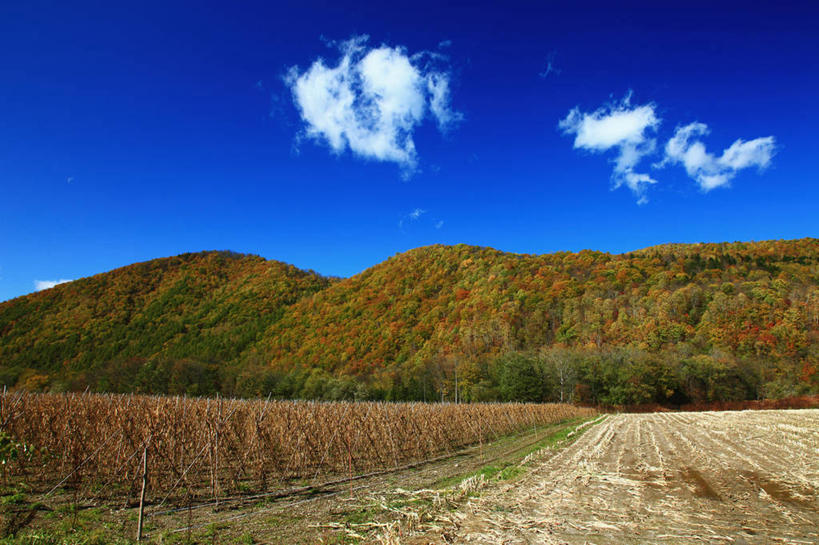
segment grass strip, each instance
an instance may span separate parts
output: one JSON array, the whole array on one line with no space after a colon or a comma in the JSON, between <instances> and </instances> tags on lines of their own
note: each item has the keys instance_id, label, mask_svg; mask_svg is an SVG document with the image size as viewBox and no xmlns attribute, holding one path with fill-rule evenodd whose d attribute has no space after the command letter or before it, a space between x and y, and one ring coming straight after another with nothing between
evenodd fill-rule
<instances>
[{"instance_id":1,"label":"grass strip","mask_svg":"<svg viewBox=\"0 0 819 545\"><path fill-rule=\"evenodd\" d=\"M596 417L568 419L544 430L545 435L534 442L502 455L476 471L448 477L436 483L436 488L450 488L469 478L482 476L486 479L509 480L517 477L526 471L522 462L530 455L541 450L558 446L565 447L576 440L597 421L602 421L606 415L594 416Z\"/></svg>"}]
</instances>

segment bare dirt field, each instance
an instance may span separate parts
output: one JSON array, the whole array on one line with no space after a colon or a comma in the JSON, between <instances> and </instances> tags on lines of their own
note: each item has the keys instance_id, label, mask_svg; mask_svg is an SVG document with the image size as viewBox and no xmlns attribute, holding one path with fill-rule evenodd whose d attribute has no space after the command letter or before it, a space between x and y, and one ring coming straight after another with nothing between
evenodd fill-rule
<instances>
[{"instance_id":1,"label":"bare dirt field","mask_svg":"<svg viewBox=\"0 0 819 545\"><path fill-rule=\"evenodd\" d=\"M563 450L541 452L542 459L519 479L488 490L453 513L448 513L439 530L405 541L412 543L460 543L507 544L528 543L611 544L634 543L819 543L819 410L632 414L611 415Z\"/></svg>"}]
</instances>

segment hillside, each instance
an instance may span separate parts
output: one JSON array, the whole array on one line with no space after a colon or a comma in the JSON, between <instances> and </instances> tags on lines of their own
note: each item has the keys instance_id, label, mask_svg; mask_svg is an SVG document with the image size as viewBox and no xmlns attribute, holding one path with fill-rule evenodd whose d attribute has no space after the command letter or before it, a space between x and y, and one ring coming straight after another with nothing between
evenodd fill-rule
<instances>
[{"instance_id":1,"label":"hillside","mask_svg":"<svg viewBox=\"0 0 819 545\"><path fill-rule=\"evenodd\" d=\"M101 390L128 391L142 388L149 391L162 374L194 375L185 383L195 385L199 380L195 375L209 372L206 363L231 363L248 346L258 341L260 334L282 316L287 306L330 285L331 280L280 262L229 252L203 252L152 260L75 281L0 304L0 359L3 382L37 390L45 386L78 389L90 384ZM166 365L144 366L148 360Z\"/></svg>"},{"instance_id":2,"label":"hillside","mask_svg":"<svg viewBox=\"0 0 819 545\"><path fill-rule=\"evenodd\" d=\"M644 355L661 354L675 362L698 354L714 356L734 368L741 359L750 367L762 365L773 374L815 374L819 333L819 240L724 244L666 245L622 255L586 251L539 256L508 254L485 248L434 246L408 251L294 305L264 336L258 350L284 372L296 366L321 367L333 374L375 377L382 388L417 397L420 380L428 376L440 383L453 383L455 365L462 371L461 383L501 383L491 362L507 354L541 352L540 360L549 359L542 349L573 349L559 359L590 358L599 361L612 356L618 370ZM631 348L631 353L610 354L616 348Z\"/></svg>"},{"instance_id":3,"label":"hillside","mask_svg":"<svg viewBox=\"0 0 819 545\"><path fill-rule=\"evenodd\" d=\"M749 243L669 244L620 255L588 251L542 255L513 254L468 245L422 247L393 257L349 279L333 281L258 257L217 254L194 254L139 264L0 304L0 356L6 383L34 389L52 387L56 380L103 390L178 391L316 398L384 397L394 399L454 399L456 378L459 399L569 399L609 403L676 403L780 396L819 392L819 239ZM147 373L163 362L163 373ZM82 373L98 368L95 377Z\"/></svg>"}]
</instances>

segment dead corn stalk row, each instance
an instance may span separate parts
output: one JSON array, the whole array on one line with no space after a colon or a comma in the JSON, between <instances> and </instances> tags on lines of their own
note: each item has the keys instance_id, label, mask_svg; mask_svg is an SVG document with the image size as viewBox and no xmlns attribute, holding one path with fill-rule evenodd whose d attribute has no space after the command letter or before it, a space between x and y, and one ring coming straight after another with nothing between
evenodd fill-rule
<instances>
[{"instance_id":1,"label":"dead corn stalk row","mask_svg":"<svg viewBox=\"0 0 819 545\"><path fill-rule=\"evenodd\" d=\"M53 489L69 490L74 496L132 506L137 504L145 482L149 503L182 505L205 499L216 501L229 495L261 493L286 488L296 479L314 479L328 475L351 475L425 460L500 436L574 417L592 415L592 410L557 404L444 404L361 402L304 402L90 394L36 394L9 392L0 394L0 427L12 436L36 448L34 456L14 459L7 468L8 479L24 480L32 490L45 494ZM150 469L144 478L145 458Z\"/></svg>"}]
</instances>

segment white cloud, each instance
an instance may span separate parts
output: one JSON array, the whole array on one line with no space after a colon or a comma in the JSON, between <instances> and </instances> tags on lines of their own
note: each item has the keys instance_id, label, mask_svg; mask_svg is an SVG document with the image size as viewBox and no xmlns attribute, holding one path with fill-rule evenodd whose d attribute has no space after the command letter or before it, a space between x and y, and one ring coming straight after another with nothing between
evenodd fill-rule
<instances>
[{"instance_id":1,"label":"white cloud","mask_svg":"<svg viewBox=\"0 0 819 545\"><path fill-rule=\"evenodd\" d=\"M450 102L449 76L439 73L429 74L427 81L427 87L430 94L430 101L429 106L432 113L438 122L439 129L443 132L448 130L463 119L462 114L451 109Z\"/></svg>"},{"instance_id":2,"label":"white cloud","mask_svg":"<svg viewBox=\"0 0 819 545\"><path fill-rule=\"evenodd\" d=\"M444 224L443 220L439 221L435 216L430 216L424 208L414 208L402 216L398 221L398 228L401 230L413 228L427 228L432 225L436 229L440 229Z\"/></svg>"},{"instance_id":3,"label":"white cloud","mask_svg":"<svg viewBox=\"0 0 819 545\"><path fill-rule=\"evenodd\" d=\"M418 159L412 133L429 113L437 122L439 129L444 131L461 119L461 115L452 110L450 103L450 77L449 72L432 67L443 58L436 54L416 54L409 57L404 47L366 47L367 36L361 36L340 44L341 57L336 66L328 66L321 57L302 73L296 66L290 69L285 79L305 126L305 135L315 140L326 142L335 153L341 153L348 148L355 154L365 158L399 163L409 174L415 167Z\"/></svg>"},{"instance_id":4,"label":"white cloud","mask_svg":"<svg viewBox=\"0 0 819 545\"><path fill-rule=\"evenodd\" d=\"M709 134L707 125L696 122L676 129L674 136L665 145L665 158L657 166L679 163L685 168L688 175L694 179L705 192L721 186L727 186L740 169L756 166L761 170L769 166L776 149L774 136L758 138L746 142L741 139L736 140L732 145L724 150L721 156L717 157L707 151L703 142L697 138Z\"/></svg>"},{"instance_id":5,"label":"white cloud","mask_svg":"<svg viewBox=\"0 0 819 545\"><path fill-rule=\"evenodd\" d=\"M410 212L405 216L400 219L398 223L399 228L402 229L407 221L417 221L426 211L420 208L416 208Z\"/></svg>"},{"instance_id":6,"label":"white cloud","mask_svg":"<svg viewBox=\"0 0 819 545\"><path fill-rule=\"evenodd\" d=\"M412 212L409 213L409 218L413 220L417 220L421 215L425 213L425 210L419 208L415 208Z\"/></svg>"},{"instance_id":7,"label":"white cloud","mask_svg":"<svg viewBox=\"0 0 819 545\"><path fill-rule=\"evenodd\" d=\"M57 285L73 281L70 279L61 279L59 280L34 280L35 291L41 291L47 289L53 288Z\"/></svg>"},{"instance_id":8,"label":"white cloud","mask_svg":"<svg viewBox=\"0 0 819 545\"><path fill-rule=\"evenodd\" d=\"M653 104L632 107L630 103L630 92L621 102L605 105L590 113L582 112L576 107L570 111L566 118L560 121L558 126L566 134L575 134L574 148L599 153L614 149L619 153L614 160L613 177L615 188L625 184L637 195L639 204L646 203L645 188L657 182L647 174L635 172L635 168L642 159L656 149L656 140L648 134L656 131L662 121L657 116Z\"/></svg>"}]
</instances>

